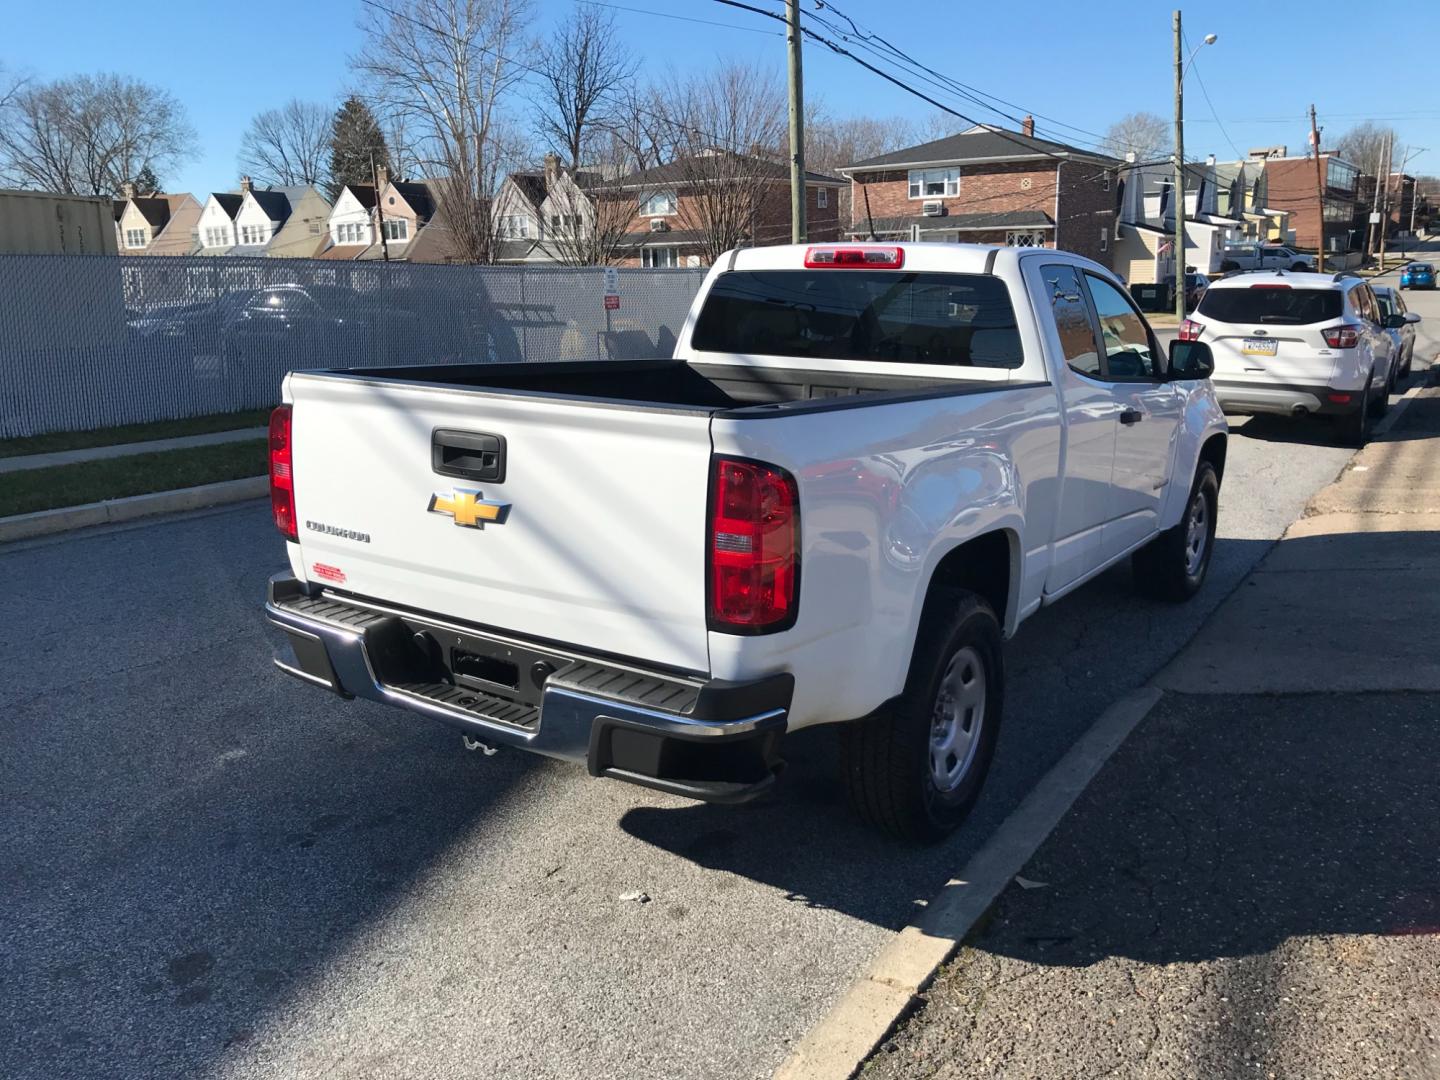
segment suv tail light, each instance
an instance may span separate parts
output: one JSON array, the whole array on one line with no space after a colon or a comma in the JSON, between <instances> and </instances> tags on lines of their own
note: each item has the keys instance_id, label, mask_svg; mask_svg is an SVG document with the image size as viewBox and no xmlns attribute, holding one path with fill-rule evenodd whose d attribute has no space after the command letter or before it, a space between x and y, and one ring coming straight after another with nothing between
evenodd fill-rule
<instances>
[{"instance_id":1,"label":"suv tail light","mask_svg":"<svg viewBox=\"0 0 1440 1080\"><path fill-rule=\"evenodd\" d=\"M270 456L269 477L273 519L277 528L287 540L294 541L298 539L293 480L292 425L292 406L282 405L273 410L269 423L269 452Z\"/></svg>"},{"instance_id":2,"label":"suv tail light","mask_svg":"<svg viewBox=\"0 0 1440 1080\"><path fill-rule=\"evenodd\" d=\"M904 263L904 249L886 245L885 247L812 247L807 249L804 262L805 268L878 268L901 269Z\"/></svg>"},{"instance_id":3,"label":"suv tail light","mask_svg":"<svg viewBox=\"0 0 1440 1080\"><path fill-rule=\"evenodd\" d=\"M1327 345L1333 348L1352 348L1358 345L1358 331L1352 326L1340 326L1323 329L1322 334Z\"/></svg>"},{"instance_id":4,"label":"suv tail light","mask_svg":"<svg viewBox=\"0 0 1440 1080\"><path fill-rule=\"evenodd\" d=\"M708 544L709 625L712 630L734 633L756 633L783 630L794 624L797 611L799 554L798 549L799 512L796 482L788 472L763 463L716 457L712 479Z\"/></svg>"},{"instance_id":5,"label":"suv tail light","mask_svg":"<svg viewBox=\"0 0 1440 1080\"><path fill-rule=\"evenodd\" d=\"M1181 323L1178 334L1178 339L1183 342L1198 341L1204 328L1203 324L1185 318Z\"/></svg>"}]
</instances>

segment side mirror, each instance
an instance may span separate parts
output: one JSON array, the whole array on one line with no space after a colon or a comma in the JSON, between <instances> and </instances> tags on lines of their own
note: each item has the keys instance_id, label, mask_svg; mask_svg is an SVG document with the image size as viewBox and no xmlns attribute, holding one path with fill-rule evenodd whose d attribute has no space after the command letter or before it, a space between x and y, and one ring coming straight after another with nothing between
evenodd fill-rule
<instances>
[{"instance_id":1,"label":"side mirror","mask_svg":"<svg viewBox=\"0 0 1440 1080\"><path fill-rule=\"evenodd\" d=\"M1408 324L1417 324L1422 321L1422 317L1419 313L1413 312L1407 312L1404 316L1404 321Z\"/></svg>"},{"instance_id":2,"label":"side mirror","mask_svg":"<svg viewBox=\"0 0 1440 1080\"><path fill-rule=\"evenodd\" d=\"M1214 360L1210 346L1205 342L1172 340L1169 344L1169 378L1173 380L1196 380L1208 378L1214 372Z\"/></svg>"},{"instance_id":3,"label":"side mirror","mask_svg":"<svg viewBox=\"0 0 1440 1080\"><path fill-rule=\"evenodd\" d=\"M1383 325L1387 329L1399 329L1406 325L1408 321L1406 315L1399 313L1393 313L1386 316Z\"/></svg>"}]
</instances>

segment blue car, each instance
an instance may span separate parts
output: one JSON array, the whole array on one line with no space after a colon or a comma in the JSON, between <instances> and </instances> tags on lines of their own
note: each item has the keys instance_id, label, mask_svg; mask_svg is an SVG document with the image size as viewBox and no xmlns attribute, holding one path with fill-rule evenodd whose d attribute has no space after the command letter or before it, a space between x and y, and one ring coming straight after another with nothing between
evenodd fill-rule
<instances>
[{"instance_id":1,"label":"blue car","mask_svg":"<svg viewBox=\"0 0 1440 1080\"><path fill-rule=\"evenodd\" d=\"M1404 289L1413 288L1436 289L1435 269L1433 264L1414 262L1405 266L1400 274L1399 288Z\"/></svg>"}]
</instances>

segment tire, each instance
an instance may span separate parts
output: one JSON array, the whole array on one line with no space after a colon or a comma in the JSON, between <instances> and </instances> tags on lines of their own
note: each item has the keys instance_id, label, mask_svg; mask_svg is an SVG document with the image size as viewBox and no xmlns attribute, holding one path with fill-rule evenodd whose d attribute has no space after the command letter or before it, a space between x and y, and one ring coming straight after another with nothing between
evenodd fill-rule
<instances>
[{"instance_id":1,"label":"tire","mask_svg":"<svg viewBox=\"0 0 1440 1080\"><path fill-rule=\"evenodd\" d=\"M1382 391L1369 403L1372 419L1379 419L1388 414L1390 406L1389 397L1393 391L1396 374L1396 364L1392 362L1390 371Z\"/></svg>"},{"instance_id":2,"label":"tire","mask_svg":"<svg viewBox=\"0 0 1440 1080\"><path fill-rule=\"evenodd\" d=\"M1400 370L1400 378L1407 379L1412 375L1413 355L1413 343L1411 347L1406 353L1404 362Z\"/></svg>"},{"instance_id":3,"label":"tire","mask_svg":"<svg viewBox=\"0 0 1440 1080\"><path fill-rule=\"evenodd\" d=\"M1339 441L1343 445L1358 449L1366 445L1369 440L1371 411L1368 404L1371 387L1371 383L1368 379L1362 394L1362 402L1359 408L1338 418Z\"/></svg>"},{"instance_id":4,"label":"tire","mask_svg":"<svg viewBox=\"0 0 1440 1080\"><path fill-rule=\"evenodd\" d=\"M1132 556L1132 567L1137 588L1153 599L1182 603L1194 596L1203 585L1213 553L1218 511L1219 479L1211 462L1201 461L1198 465L1185 510L1179 523L1162 533Z\"/></svg>"},{"instance_id":5,"label":"tire","mask_svg":"<svg viewBox=\"0 0 1440 1080\"><path fill-rule=\"evenodd\" d=\"M1291 272L1306 272L1311 269L1306 263L1297 262L1292 264L1289 268Z\"/></svg>"},{"instance_id":6,"label":"tire","mask_svg":"<svg viewBox=\"0 0 1440 1080\"><path fill-rule=\"evenodd\" d=\"M899 840L927 844L944 838L960 825L979 795L992 759L1003 710L1003 661L1001 629L992 608L976 594L963 590L944 590L927 600L904 693L889 706L842 729L841 767L850 802L863 819Z\"/></svg>"}]
</instances>

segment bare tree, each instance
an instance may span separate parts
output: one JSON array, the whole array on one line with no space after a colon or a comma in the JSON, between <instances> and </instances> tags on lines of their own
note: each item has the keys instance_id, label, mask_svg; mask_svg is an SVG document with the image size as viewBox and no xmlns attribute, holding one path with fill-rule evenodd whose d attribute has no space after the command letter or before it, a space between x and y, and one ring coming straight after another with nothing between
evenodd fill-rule
<instances>
[{"instance_id":1,"label":"bare tree","mask_svg":"<svg viewBox=\"0 0 1440 1080\"><path fill-rule=\"evenodd\" d=\"M404 117L421 147L420 164L435 180L431 183L459 262L494 263L498 247L497 224L493 210L496 189L516 153L516 131L503 120L502 103L523 72L508 59L530 19L528 0L364 0L367 18L362 27L366 42L354 64L376 85L384 113Z\"/></svg>"},{"instance_id":2,"label":"bare tree","mask_svg":"<svg viewBox=\"0 0 1440 1080\"><path fill-rule=\"evenodd\" d=\"M265 184L277 186L312 185L319 187L327 178L327 159L330 153L331 117L329 110L321 105L293 99L280 108L261 112L253 118L242 140L238 163L240 171Z\"/></svg>"},{"instance_id":3,"label":"bare tree","mask_svg":"<svg viewBox=\"0 0 1440 1080\"><path fill-rule=\"evenodd\" d=\"M781 145L786 117L783 85L774 73L760 66L732 62L685 82L677 82L666 92L671 139L678 149L665 182L639 194L642 203L653 194L677 193L676 219L680 228L698 233L697 245L706 261L712 262L731 248L775 238L764 234L767 197L775 195L777 178L788 178L788 168L775 157L775 148Z\"/></svg>"},{"instance_id":4,"label":"bare tree","mask_svg":"<svg viewBox=\"0 0 1440 1080\"><path fill-rule=\"evenodd\" d=\"M603 143L606 148L601 155L607 159L624 163L626 172L642 171L672 159L679 151L674 134L673 103L667 103L665 92L655 85L631 81L621 85L613 96Z\"/></svg>"},{"instance_id":5,"label":"bare tree","mask_svg":"<svg viewBox=\"0 0 1440 1080\"><path fill-rule=\"evenodd\" d=\"M1382 163L1388 166L1387 172L1396 168L1401 148L1401 141L1395 129L1385 124L1367 120L1352 127L1334 141L1335 152L1346 161L1360 168L1362 172L1373 173ZM1387 149L1389 159L1386 163Z\"/></svg>"},{"instance_id":6,"label":"bare tree","mask_svg":"<svg viewBox=\"0 0 1440 1080\"><path fill-rule=\"evenodd\" d=\"M1115 158L1124 159L1128 153L1134 153L1136 162L1153 162L1165 159L1173 153L1172 133L1170 126L1163 118L1149 112L1137 112L1126 115L1110 125L1101 144L1101 149Z\"/></svg>"},{"instance_id":7,"label":"bare tree","mask_svg":"<svg viewBox=\"0 0 1440 1080\"><path fill-rule=\"evenodd\" d=\"M579 169L588 152L593 152L600 134L610 125L610 114L617 92L632 80L638 65L616 33L614 14L587 5L579 8L572 17L561 22L548 42L541 46L536 64L542 95L537 105L536 120L539 136L563 152L571 170Z\"/></svg>"},{"instance_id":8,"label":"bare tree","mask_svg":"<svg viewBox=\"0 0 1440 1080\"><path fill-rule=\"evenodd\" d=\"M0 178L15 186L76 194L115 195L125 183L148 171L152 175L165 171L190 156L195 136L187 121L183 105L168 92L135 79L113 74L72 77L49 83L26 84L11 90L8 102L0 112Z\"/></svg>"}]
</instances>

